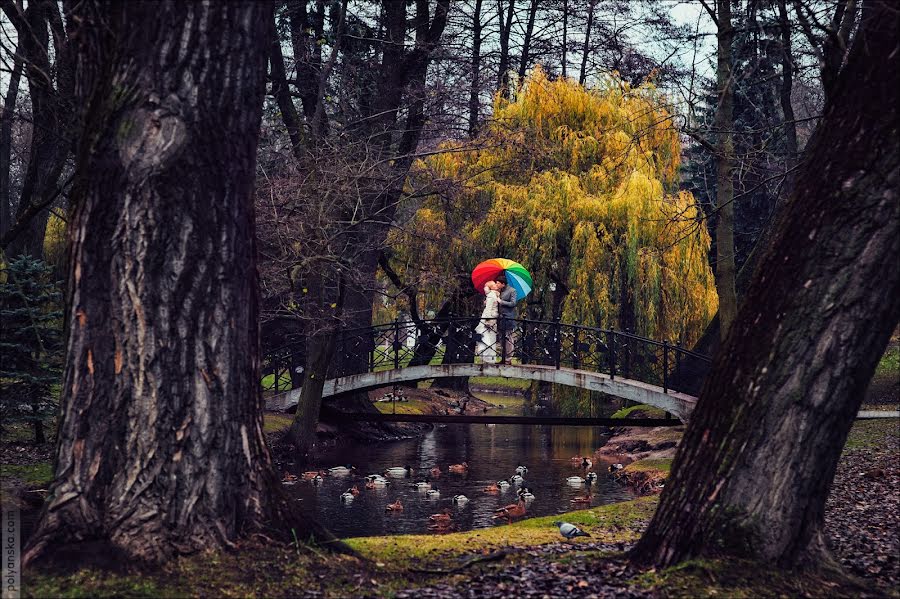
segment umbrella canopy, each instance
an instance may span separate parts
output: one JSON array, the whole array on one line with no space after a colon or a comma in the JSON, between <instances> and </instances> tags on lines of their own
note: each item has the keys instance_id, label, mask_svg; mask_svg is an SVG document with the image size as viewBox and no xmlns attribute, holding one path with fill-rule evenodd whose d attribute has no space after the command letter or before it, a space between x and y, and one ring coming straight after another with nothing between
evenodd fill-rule
<instances>
[{"instance_id":1,"label":"umbrella canopy","mask_svg":"<svg viewBox=\"0 0 900 599\"><path fill-rule=\"evenodd\" d=\"M502 273L506 275L507 283L516 290L517 300L521 300L531 292L534 283L530 274L520 263L504 258L495 258L481 262L476 266L472 273L472 281L476 289L483 293L484 285L491 280L496 280L497 276Z\"/></svg>"}]
</instances>

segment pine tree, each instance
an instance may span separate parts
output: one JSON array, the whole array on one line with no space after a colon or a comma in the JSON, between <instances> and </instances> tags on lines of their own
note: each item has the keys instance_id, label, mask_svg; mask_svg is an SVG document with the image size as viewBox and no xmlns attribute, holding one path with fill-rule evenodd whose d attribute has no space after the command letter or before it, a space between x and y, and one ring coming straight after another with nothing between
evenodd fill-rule
<instances>
[{"instance_id":1,"label":"pine tree","mask_svg":"<svg viewBox=\"0 0 900 599\"><path fill-rule=\"evenodd\" d=\"M5 269L6 281L0 285L0 352L4 356L0 368L0 409L4 423L29 423L33 429L35 443L45 443L44 422L56 412L57 402L52 387L60 382L62 348L61 339L62 313L59 309L61 298L58 284L51 280L52 267L27 255L21 255Z\"/></svg>"}]
</instances>

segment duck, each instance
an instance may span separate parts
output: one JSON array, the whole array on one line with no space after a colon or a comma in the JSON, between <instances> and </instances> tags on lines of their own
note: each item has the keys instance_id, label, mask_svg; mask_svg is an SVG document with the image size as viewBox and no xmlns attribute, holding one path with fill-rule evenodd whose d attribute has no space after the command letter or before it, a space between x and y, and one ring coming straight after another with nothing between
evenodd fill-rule
<instances>
[{"instance_id":1,"label":"duck","mask_svg":"<svg viewBox=\"0 0 900 599\"><path fill-rule=\"evenodd\" d=\"M430 489L426 491L426 497L431 498L436 498L440 497L440 491L436 489Z\"/></svg>"},{"instance_id":2,"label":"duck","mask_svg":"<svg viewBox=\"0 0 900 599\"><path fill-rule=\"evenodd\" d=\"M468 469L468 465L467 462L464 462L460 464L455 464L448 466L448 471L454 473L466 473Z\"/></svg>"},{"instance_id":3,"label":"duck","mask_svg":"<svg viewBox=\"0 0 900 599\"><path fill-rule=\"evenodd\" d=\"M570 502L576 504L590 504L592 500L592 496L589 492L588 494L581 496L577 496L571 499Z\"/></svg>"},{"instance_id":4,"label":"duck","mask_svg":"<svg viewBox=\"0 0 900 599\"><path fill-rule=\"evenodd\" d=\"M336 476L341 476L349 474L352 471L356 469L349 465L345 466L339 466L333 467L328 469L328 474Z\"/></svg>"},{"instance_id":5,"label":"duck","mask_svg":"<svg viewBox=\"0 0 900 599\"><path fill-rule=\"evenodd\" d=\"M509 479L511 483L516 484L521 484L524 480L524 478L519 474L515 474Z\"/></svg>"},{"instance_id":6,"label":"duck","mask_svg":"<svg viewBox=\"0 0 900 599\"><path fill-rule=\"evenodd\" d=\"M625 467L620 463L609 464L608 471L611 473L613 473L623 469Z\"/></svg>"},{"instance_id":7,"label":"duck","mask_svg":"<svg viewBox=\"0 0 900 599\"><path fill-rule=\"evenodd\" d=\"M596 482L597 478L597 474L594 472L588 472L586 475L585 479L588 484L593 484Z\"/></svg>"},{"instance_id":8,"label":"duck","mask_svg":"<svg viewBox=\"0 0 900 599\"><path fill-rule=\"evenodd\" d=\"M313 485L320 485L322 484L324 480L323 476L319 475L314 476L310 481Z\"/></svg>"},{"instance_id":9,"label":"duck","mask_svg":"<svg viewBox=\"0 0 900 599\"><path fill-rule=\"evenodd\" d=\"M509 488L510 484L508 481L504 480L500 480L496 483L500 490L504 490L508 488Z\"/></svg>"},{"instance_id":10,"label":"duck","mask_svg":"<svg viewBox=\"0 0 900 599\"><path fill-rule=\"evenodd\" d=\"M372 490L376 488L374 481L369 480L364 484L364 488L368 490Z\"/></svg>"},{"instance_id":11,"label":"duck","mask_svg":"<svg viewBox=\"0 0 900 599\"><path fill-rule=\"evenodd\" d=\"M455 496L451 499L454 504L461 505L468 503L469 499L464 495L460 494Z\"/></svg>"},{"instance_id":12,"label":"duck","mask_svg":"<svg viewBox=\"0 0 900 599\"><path fill-rule=\"evenodd\" d=\"M355 497L353 494L348 491L349 492L342 493L340 497L341 502L344 503L349 503L353 501Z\"/></svg>"},{"instance_id":13,"label":"duck","mask_svg":"<svg viewBox=\"0 0 900 599\"><path fill-rule=\"evenodd\" d=\"M574 463L580 464L584 458L579 454L577 454L570 459Z\"/></svg>"},{"instance_id":14,"label":"duck","mask_svg":"<svg viewBox=\"0 0 900 599\"><path fill-rule=\"evenodd\" d=\"M298 477L295 475L285 471L283 475L282 481L286 483L290 483L292 484L298 480Z\"/></svg>"},{"instance_id":15,"label":"duck","mask_svg":"<svg viewBox=\"0 0 900 599\"><path fill-rule=\"evenodd\" d=\"M447 522L438 522L431 524L427 527L429 530L439 534L445 534L457 531L456 527L451 520Z\"/></svg>"},{"instance_id":16,"label":"duck","mask_svg":"<svg viewBox=\"0 0 900 599\"><path fill-rule=\"evenodd\" d=\"M411 467L407 465L402 467L394 467L388 468L385 472L385 476L400 477L405 477L411 475L412 471Z\"/></svg>"},{"instance_id":17,"label":"duck","mask_svg":"<svg viewBox=\"0 0 900 599\"><path fill-rule=\"evenodd\" d=\"M585 479L582 478L577 476L571 476L566 479L567 484L574 485L582 485L585 483Z\"/></svg>"},{"instance_id":18,"label":"duck","mask_svg":"<svg viewBox=\"0 0 900 599\"><path fill-rule=\"evenodd\" d=\"M323 476L326 474L325 471L308 471L301 474L301 479L305 481L309 481L313 479L317 476Z\"/></svg>"},{"instance_id":19,"label":"duck","mask_svg":"<svg viewBox=\"0 0 900 599\"><path fill-rule=\"evenodd\" d=\"M434 514L429 516L429 520L433 522L448 522L452 520L452 513L449 509L445 509L440 513Z\"/></svg>"},{"instance_id":20,"label":"duck","mask_svg":"<svg viewBox=\"0 0 900 599\"><path fill-rule=\"evenodd\" d=\"M582 468L587 469L591 467L592 465L592 460L586 457L585 456L582 460L581 465Z\"/></svg>"},{"instance_id":21,"label":"duck","mask_svg":"<svg viewBox=\"0 0 900 599\"><path fill-rule=\"evenodd\" d=\"M516 474L525 476L523 475L527 474L528 469L527 467L523 465L518 465L515 470Z\"/></svg>"},{"instance_id":22,"label":"duck","mask_svg":"<svg viewBox=\"0 0 900 599\"><path fill-rule=\"evenodd\" d=\"M355 485L353 486L346 491L350 493L354 496L358 496L360 492L358 488L359 487Z\"/></svg>"},{"instance_id":23,"label":"duck","mask_svg":"<svg viewBox=\"0 0 900 599\"><path fill-rule=\"evenodd\" d=\"M513 518L522 517L527 513L525 501L521 498L516 504L512 504L496 510L493 518L497 519L500 518L505 518L509 521Z\"/></svg>"},{"instance_id":24,"label":"duck","mask_svg":"<svg viewBox=\"0 0 900 599\"><path fill-rule=\"evenodd\" d=\"M531 489L526 487L522 487L524 488L519 489L518 496L522 499L526 501L530 501L535 499L535 495L533 494Z\"/></svg>"},{"instance_id":25,"label":"duck","mask_svg":"<svg viewBox=\"0 0 900 599\"><path fill-rule=\"evenodd\" d=\"M561 535L565 538L570 540L578 536L590 537L590 535L571 523L559 521L554 521L553 525L557 526Z\"/></svg>"},{"instance_id":26,"label":"duck","mask_svg":"<svg viewBox=\"0 0 900 599\"><path fill-rule=\"evenodd\" d=\"M416 489L421 491L425 491L431 488L431 483L428 481L421 481L414 483L414 485L413 485Z\"/></svg>"},{"instance_id":27,"label":"duck","mask_svg":"<svg viewBox=\"0 0 900 599\"><path fill-rule=\"evenodd\" d=\"M498 484L494 483L482 489L484 493L493 494L498 494L500 491Z\"/></svg>"},{"instance_id":28,"label":"duck","mask_svg":"<svg viewBox=\"0 0 900 599\"><path fill-rule=\"evenodd\" d=\"M369 475L367 478L366 488L382 488L388 485L389 481L385 478L380 475Z\"/></svg>"},{"instance_id":29,"label":"duck","mask_svg":"<svg viewBox=\"0 0 900 599\"><path fill-rule=\"evenodd\" d=\"M441 473L440 467L436 466L432 468L431 468L429 472L430 476L434 478L440 477Z\"/></svg>"},{"instance_id":30,"label":"duck","mask_svg":"<svg viewBox=\"0 0 900 599\"><path fill-rule=\"evenodd\" d=\"M399 497L395 502L386 506L386 511L403 511L403 506Z\"/></svg>"}]
</instances>

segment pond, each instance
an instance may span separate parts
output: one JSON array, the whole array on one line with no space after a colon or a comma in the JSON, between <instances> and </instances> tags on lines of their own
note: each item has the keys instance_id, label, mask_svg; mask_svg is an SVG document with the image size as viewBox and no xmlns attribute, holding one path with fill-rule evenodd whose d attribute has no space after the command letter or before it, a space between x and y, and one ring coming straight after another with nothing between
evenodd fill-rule
<instances>
[{"instance_id":1,"label":"pond","mask_svg":"<svg viewBox=\"0 0 900 599\"><path fill-rule=\"evenodd\" d=\"M513 476L518 465L528 466L525 483L536 497L527 504L527 516L543 516L631 499L633 494L609 475L604 464L596 464L598 479L594 485L573 486L567 483L567 477L584 475L586 471L572 462L571 457L577 454L589 456L609 438L600 427L561 427L475 424L439 425L420 438L392 443L345 445L329 452L328 461L315 465L323 469L338 465L352 465L356 470L345 476L326 476L319 486L303 481L284 488L301 503L305 511L316 516L340 537L418 533L428 533L429 516L448 508L452 510L455 531L494 526L506 521L492 519L496 508L516 502L515 484L495 496L482 490L489 485ZM387 488L364 489L365 475L385 472L387 468L407 465L415 471L411 477L391 478ZM424 480L435 465L441 468L441 476L431 480L432 487L440 491L440 498L429 498L412 483ZM484 395L484 399L507 408L501 412L510 413L521 404L521 398ZM341 493L356 484L361 492L349 503L341 502ZM447 466L464 462L470 466L465 474L447 473ZM592 496L590 504L572 505L571 498L585 495L589 488ZM385 507L399 498L404 511L388 512ZM470 500L464 505L454 505L452 498L460 493Z\"/></svg>"}]
</instances>

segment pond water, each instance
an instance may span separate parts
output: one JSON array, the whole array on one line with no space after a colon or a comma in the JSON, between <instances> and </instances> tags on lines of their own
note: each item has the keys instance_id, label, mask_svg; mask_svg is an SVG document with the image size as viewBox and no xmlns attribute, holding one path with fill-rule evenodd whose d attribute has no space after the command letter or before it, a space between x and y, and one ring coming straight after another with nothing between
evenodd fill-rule
<instances>
[{"instance_id":1,"label":"pond water","mask_svg":"<svg viewBox=\"0 0 900 599\"><path fill-rule=\"evenodd\" d=\"M569 459L576 454L589 456L607 441L602 428L468 424L440 425L420 438L392 443L345 445L329 452L328 459L315 466L323 469L338 465L353 465L356 470L347 476L327 476L318 487L303 481L284 488L301 503L305 511L316 516L340 537L418 533L428 533L429 516L450 507L456 531L482 528L506 523L492 518L495 508L516 502L516 486L512 485L498 495L485 494L483 488L502 479L510 479L518 465L528 466L525 483L536 496L528 505L528 517L541 516L587 508L588 504L573 505L570 500L591 490L593 506L628 500L634 496L607 473L605 464L596 464L598 479L593 485L572 486L565 480L571 476L584 476L585 471ZM386 488L368 490L364 489L365 475L385 472L386 468L410 465L415 473L409 478L393 478ZM414 482L424 480L433 466L440 466L442 474L431 483L441 493L439 498L431 499L413 486ZM509 413L522 403L519 398L484 395L485 400L508 407L503 412ZM352 502L342 503L339 496L355 483L361 491ZM447 473L447 465L468 462L469 468L465 474ZM403 512L387 512L384 507L398 499L402 500ZM451 499L458 494L466 495L470 502L456 506Z\"/></svg>"}]
</instances>

